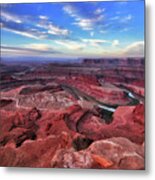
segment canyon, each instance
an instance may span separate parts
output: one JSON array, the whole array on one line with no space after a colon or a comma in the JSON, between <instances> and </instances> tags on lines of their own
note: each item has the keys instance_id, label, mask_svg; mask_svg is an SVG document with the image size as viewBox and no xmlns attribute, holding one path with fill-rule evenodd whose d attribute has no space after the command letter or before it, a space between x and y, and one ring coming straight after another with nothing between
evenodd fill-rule
<instances>
[{"instance_id":1,"label":"canyon","mask_svg":"<svg viewBox=\"0 0 155 180\"><path fill-rule=\"evenodd\" d=\"M0 88L0 166L23 167L71 168L118 169L145 169L145 119L145 66L143 58L103 58L99 59L83 59L79 62L57 63L52 62L44 63L36 63L32 62L26 63L7 63L1 62L0 75L1 73Z\"/></svg>"}]
</instances>

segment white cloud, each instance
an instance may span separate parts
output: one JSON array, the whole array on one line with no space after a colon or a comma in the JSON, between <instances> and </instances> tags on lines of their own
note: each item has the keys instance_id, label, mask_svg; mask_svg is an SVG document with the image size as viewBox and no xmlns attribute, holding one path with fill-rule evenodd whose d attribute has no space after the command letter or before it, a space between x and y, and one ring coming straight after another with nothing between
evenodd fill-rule
<instances>
[{"instance_id":1,"label":"white cloud","mask_svg":"<svg viewBox=\"0 0 155 180\"><path fill-rule=\"evenodd\" d=\"M120 44L119 40L113 40L112 45L113 47L114 45L114 47L119 45Z\"/></svg>"},{"instance_id":2,"label":"white cloud","mask_svg":"<svg viewBox=\"0 0 155 180\"><path fill-rule=\"evenodd\" d=\"M83 17L74 6L68 5L67 5L63 7L64 12L65 12L71 16L72 17L74 17L75 22L73 24L80 27L81 29L86 30L92 30L97 23L101 22L104 18L103 14L100 13L104 11L104 9L100 9L100 8L95 11L93 15L93 13L91 14L95 17L87 18L89 17Z\"/></svg>"},{"instance_id":3,"label":"white cloud","mask_svg":"<svg viewBox=\"0 0 155 180\"><path fill-rule=\"evenodd\" d=\"M74 17L78 18L79 16L75 7L71 5L65 5L63 8L64 12L68 14L72 17Z\"/></svg>"},{"instance_id":4,"label":"white cloud","mask_svg":"<svg viewBox=\"0 0 155 180\"><path fill-rule=\"evenodd\" d=\"M87 44L87 46L90 46L99 47L103 49L103 45L106 44L107 44L111 45L115 47L119 45L120 44L119 40L111 40L113 41L102 39L81 39L82 42Z\"/></svg>"},{"instance_id":5,"label":"white cloud","mask_svg":"<svg viewBox=\"0 0 155 180\"><path fill-rule=\"evenodd\" d=\"M110 42L106 40L94 39L82 39L80 40L88 45L98 47L105 43L110 43Z\"/></svg>"},{"instance_id":6,"label":"white cloud","mask_svg":"<svg viewBox=\"0 0 155 180\"><path fill-rule=\"evenodd\" d=\"M104 16L102 15L99 16L94 18L88 19L90 18L76 18L76 22L72 23L80 27L84 30L92 30L94 27L94 25L104 19Z\"/></svg>"},{"instance_id":7,"label":"white cloud","mask_svg":"<svg viewBox=\"0 0 155 180\"><path fill-rule=\"evenodd\" d=\"M144 41L138 41L136 42L135 42L131 44L126 47L123 53L124 54L128 56L136 57L137 56L144 56Z\"/></svg>"},{"instance_id":8,"label":"white cloud","mask_svg":"<svg viewBox=\"0 0 155 180\"><path fill-rule=\"evenodd\" d=\"M118 40L108 41L110 40L100 39L81 39L77 41L72 40L68 40L64 39L66 40L55 40L54 42L59 45L60 45L62 50L67 49L72 51L73 50L77 50L77 52L81 52L81 50L84 52L91 48L93 50L94 48L94 51L100 50L102 52L104 49L104 44L107 44L115 46L119 45L119 41ZM91 53L90 50L89 52ZM96 48L98 49L95 49Z\"/></svg>"},{"instance_id":9,"label":"white cloud","mask_svg":"<svg viewBox=\"0 0 155 180\"><path fill-rule=\"evenodd\" d=\"M55 40L55 44L56 42L57 44L62 46L70 50L81 50L85 47L87 46L85 44L78 41L68 40Z\"/></svg>"},{"instance_id":10,"label":"white cloud","mask_svg":"<svg viewBox=\"0 0 155 180\"><path fill-rule=\"evenodd\" d=\"M38 17L42 20L48 20L48 17L46 16L41 15Z\"/></svg>"},{"instance_id":11,"label":"white cloud","mask_svg":"<svg viewBox=\"0 0 155 180\"><path fill-rule=\"evenodd\" d=\"M48 29L49 29L48 32L49 34L58 35L68 35L69 34L69 30L65 29L62 29L57 26L52 25L54 24L49 24Z\"/></svg>"},{"instance_id":12,"label":"white cloud","mask_svg":"<svg viewBox=\"0 0 155 180\"><path fill-rule=\"evenodd\" d=\"M38 22L37 27L40 27L48 31L49 34L56 35L64 35L65 36L70 34L70 31L67 29L61 28L53 24L52 22L43 21L39 23Z\"/></svg>"},{"instance_id":13,"label":"white cloud","mask_svg":"<svg viewBox=\"0 0 155 180\"><path fill-rule=\"evenodd\" d=\"M98 15L99 14L100 14L106 10L104 8L100 9L102 8L99 8L95 10L94 14Z\"/></svg>"},{"instance_id":14,"label":"white cloud","mask_svg":"<svg viewBox=\"0 0 155 180\"><path fill-rule=\"evenodd\" d=\"M78 22L76 22L72 23L80 27L84 30L92 30L93 29L92 25L92 21L94 20L91 19L79 19Z\"/></svg>"},{"instance_id":15,"label":"white cloud","mask_svg":"<svg viewBox=\"0 0 155 180\"><path fill-rule=\"evenodd\" d=\"M95 48L93 47L104 48L101 46L105 43L111 43L110 41L97 39L80 39L79 41L69 40L55 40L54 42L59 45L63 47L63 48L67 48L69 50L81 50L79 51L88 49L91 47Z\"/></svg>"},{"instance_id":16,"label":"white cloud","mask_svg":"<svg viewBox=\"0 0 155 180\"><path fill-rule=\"evenodd\" d=\"M3 11L1 11L1 18L5 20L6 21L11 21L17 23L22 23L22 18L19 17L19 16Z\"/></svg>"},{"instance_id":17,"label":"white cloud","mask_svg":"<svg viewBox=\"0 0 155 180\"><path fill-rule=\"evenodd\" d=\"M23 32L25 31L20 31L12 29L11 29L4 27L4 29L13 33L23 36L30 38L36 39L40 39L41 37L42 36L37 36L37 35L31 32L25 32L27 31Z\"/></svg>"},{"instance_id":18,"label":"white cloud","mask_svg":"<svg viewBox=\"0 0 155 180\"><path fill-rule=\"evenodd\" d=\"M133 16L130 14L126 15L128 16L122 17L123 18L119 21L122 23L126 23L133 19Z\"/></svg>"},{"instance_id":19,"label":"white cloud","mask_svg":"<svg viewBox=\"0 0 155 180\"><path fill-rule=\"evenodd\" d=\"M1 48L2 55L6 55L9 56L7 55L11 56L9 55L22 56L20 55L25 56L33 56L40 55L47 56L51 54L59 53L61 52L59 52L53 48L48 45L44 44L29 44L25 45L21 46L23 47L13 46L15 47L7 46L2 45Z\"/></svg>"},{"instance_id":20,"label":"white cloud","mask_svg":"<svg viewBox=\"0 0 155 180\"><path fill-rule=\"evenodd\" d=\"M37 24L33 18L33 17L25 15L21 16L14 14L11 13L6 11L2 11L1 13L1 17L3 21L4 22L0 24L2 28L11 32L27 37L37 39L42 39L47 38L48 34L57 35L61 35L65 36L69 34L71 32L67 29L58 27L51 22L48 21L48 17L43 15L38 16L40 22ZM32 22L31 21L32 19L34 26L37 29L29 29L24 25L30 26ZM15 26L11 26L10 23L7 22L10 21L15 24L13 25ZM44 31L43 31L37 28L40 27L44 29Z\"/></svg>"},{"instance_id":21,"label":"white cloud","mask_svg":"<svg viewBox=\"0 0 155 180\"><path fill-rule=\"evenodd\" d=\"M53 47L50 46L52 45L42 44L38 43L37 45L37 43L33 43L33 44L24 45L25 48L30 48L35 50L46 51L51 50L52 49L53 51Z\"/></svg>"},{"instance_id":22,"label":"white cloud","mask_svg":"<svg viewBox=\"0 0 155 180\"><path fill-rule=\"evenodd\" d=\"M94 32L90 32L90 36L93 37L94 36Z\"/></svg>"}]
</instances>

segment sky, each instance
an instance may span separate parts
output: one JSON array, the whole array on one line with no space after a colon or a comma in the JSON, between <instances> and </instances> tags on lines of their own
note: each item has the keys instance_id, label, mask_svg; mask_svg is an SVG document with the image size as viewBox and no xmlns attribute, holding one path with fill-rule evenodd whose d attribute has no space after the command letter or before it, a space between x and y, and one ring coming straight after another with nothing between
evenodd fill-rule
<instances>
[{"instance_id":1,"label":"sky","mask_svg":"<svg viewBox=\"0 0 155 180\"><path fill-rule=\"evenodd\" d=\"M139 0L135 1L131 0L129 1L114 1L92 2L79 2L47 3L39 3L1 4L1 17L0 21L1 31L1 56L4 58L10 57L15 58L23 57L24 58L29 57L38 58L81 58L120 57L144 57L144 0Z\"/></svg>"}]
</instances>

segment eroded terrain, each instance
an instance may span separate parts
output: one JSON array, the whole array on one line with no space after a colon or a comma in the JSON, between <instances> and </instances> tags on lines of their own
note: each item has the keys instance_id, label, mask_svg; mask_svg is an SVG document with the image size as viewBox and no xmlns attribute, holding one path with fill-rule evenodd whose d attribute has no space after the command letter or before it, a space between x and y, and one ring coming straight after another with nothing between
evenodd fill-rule
<instances>
[{"instance_id":1,"label":"eroded terrain","mask_svg":"<svg viewBox=\"0 0 155 180\"><path fill-rule=\"evenodd\" d=\"M131 169L144 169L144 138L145 132L144 123L144 59L106 59L94 60L86 59L79 63L59 64L53 63L37 65L32 63L24 64L2 64L0 69L1 77L0 122L0 166L41 167L68 168Z\"/></svg>"}]
</instances>

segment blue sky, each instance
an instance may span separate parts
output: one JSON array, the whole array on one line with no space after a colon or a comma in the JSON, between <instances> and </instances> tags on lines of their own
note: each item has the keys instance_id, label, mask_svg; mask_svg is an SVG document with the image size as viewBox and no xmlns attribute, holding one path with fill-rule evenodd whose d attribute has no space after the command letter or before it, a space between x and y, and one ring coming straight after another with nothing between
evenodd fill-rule
<instances>
[{"instance_id":1,"label":"blue sky","mask_svg":"<svg viewBox=\"0 0 155 180\"><path fill-rule=\"evenodd\" d=\"M95 2L53 3L42 3L20 4L5 4L1 5L1 52L3 57L24 57L29 56L38 57L61 58L101 57L135 57L144 56L144 1L140 0L135 1L127 1L117 2L119 1Z\"/></svg>"}]
</instances>

